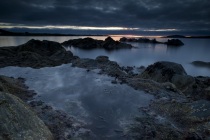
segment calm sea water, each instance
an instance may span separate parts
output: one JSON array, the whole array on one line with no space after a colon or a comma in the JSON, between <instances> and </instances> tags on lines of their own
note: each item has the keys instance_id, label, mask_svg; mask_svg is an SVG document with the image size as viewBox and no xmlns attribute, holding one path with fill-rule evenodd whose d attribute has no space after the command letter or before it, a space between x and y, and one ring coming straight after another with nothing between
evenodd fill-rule
<instances>
[{"instance_id":1,"label":"calm sea water","mask_svg":"<svg viewBox=\"0 0 210 140\"><path fill-rule=\"evenodd\" d=\"M67 47L67 49L71 50L74 54L82 58L95 58L100 55L104 55L109 56L110 60L116 61L122 66L147 66L155 62L160 61L170 61L182 64L186 71L189 75L198 76L200 75L205 76L210 76L210 68L198 67L194 66L190 63L193 61L198 61L196 60L210 62L210 54L209 56L210 48L210 39L181 39L185 45L180 47L169 47L163 44L154 44L134 43L130 43L137 48L129 49L125 49L113 51L106 51L102 49L88 50L83 50L76 48L71 47ZM68 37L63 37L0 37L0 47L5 46L16 46L24 43L31 39L48 40L54 41L61 42L71 39L81 38L85 38L87 36L74 36ZM95 39L104 40L107 36L90 36ZM156 38L157 40L162 41L166 41L166 38ZM115 40L119 40L120 36L115 36L113 37Z\"/></svg>"}]
</instances>

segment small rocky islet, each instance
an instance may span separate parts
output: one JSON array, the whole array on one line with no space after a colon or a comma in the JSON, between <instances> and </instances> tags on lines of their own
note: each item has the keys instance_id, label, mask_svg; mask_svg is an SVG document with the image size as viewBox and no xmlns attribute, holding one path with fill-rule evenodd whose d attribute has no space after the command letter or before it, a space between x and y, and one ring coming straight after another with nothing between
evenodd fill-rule
<instances>
[{"instance_id":1,"label":"small rocky islet","mask_svg":"<svg viewBox=\"0 0 210 140\"><path fill-rule=\"evenodd\" d=\"M30 67L34 68L49 67L57 66L63 64L72 63L72 66L87 69L87 72L94 69L100 69L99 74L105 74L116 78L115 84L126 84L137 90L144 91L156 97L148 107L138 108L145 114L141 116L137 116L127 131L123 133L122 140L124 136L136 139L193 139L200 140L210 138L210 78L201 76L193 77L187 74L182 65L176 63L163 61L154 63L146 68L141 67L143 73L133 73L133 67L122 67L112 60L111 62L107 56L98 56L96 59L80 58L65 50L62 45L71 45L76 46L75 44L82 48L83 44L104 44L98 46L106 49L105 44L109 44L109 50L112 45L114 49L119 49L119 45L128 47L122 43L116 42L109 38L99 43L89 39L76 40L61 44L57 42L32 40L22 45L14 47L4 47L0 48L0 68L8 66ZM36 93L27 89L23 78L14 78L1 75L0 80L0 139L67 139L76 138L87 139L91 134L89 130L85 129L85 125L64 112L59 110L55 110L50 106L41 101L31 101Z\"/></svg>"},{"instance_id":2,"label":"small rocky islet","mask_svg":"<svg viewBox=\"0 0 210 140\"><path fill-rule=\"evenodd\" d=\"M162 42L158 41L155 39L141 38L130 38L122 37L121 39L120 37L120 42L130 42L141 43L145 43L160 44L166 44L168 46L183 46L184 44L181 40L177 39L168 39L167 42Z\"/></svg>"}]
</instances>

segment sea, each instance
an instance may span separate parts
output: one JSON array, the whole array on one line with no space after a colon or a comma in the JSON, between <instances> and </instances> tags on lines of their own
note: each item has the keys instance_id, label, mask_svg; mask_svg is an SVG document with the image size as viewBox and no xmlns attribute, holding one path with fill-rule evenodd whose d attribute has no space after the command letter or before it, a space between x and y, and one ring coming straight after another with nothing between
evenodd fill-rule
<instances>
[{"instance_id":1,"label":"sea","mask_svg":"<svg viewBox=\"0 0 210 140\"><path fill-rule=\"evenodd\" d=\"M177 47L173 46L168 46L164 44L160 44L138 43L129 43L135 47L131 49L124 49L111 51L107 51L103 49L84 50L70 46L65 46L67 50L72 51L74 55L76 55L82 58L95 58L98 56L103 55L108 56L110 60L115 61L122 66L133 66L138 67L142 66L146 67L158 61L166 61L175 62L181 64L189 75L196 76L210 76L210 68L204 67L200 67L190 64L194 61L199 61L210 62L210 39L201 39L183 38L179 39L184 43L184 46ZM15 46L20 45L25 43L31 39L45 40L54 41L61 43L68 40L73 39L84 38L89 37L100 40L104 40L107 36L43 36L39 37L35 36L0 36L0 47L7 46ZM149 36L148 38L154 39L154 38L158 41L166 42L169 38L153 37ZM119 35L110 36L115 40L119 40L123 36ZM138 36L124 36L127 37L140 37Z\"/></svg>"}]
</instances>

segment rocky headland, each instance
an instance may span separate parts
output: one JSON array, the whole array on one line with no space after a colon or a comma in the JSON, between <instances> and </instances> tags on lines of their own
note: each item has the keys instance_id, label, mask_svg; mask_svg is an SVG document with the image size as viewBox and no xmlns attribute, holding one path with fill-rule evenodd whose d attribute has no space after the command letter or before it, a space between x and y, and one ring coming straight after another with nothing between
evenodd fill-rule
<instances>
[{"instance_id":1,"label":"rocky headland","mask_svg":"<svg viewBox=\"0 0 210 140\"><path fill-rule=\"evenodd\" d=\"M70 63L73 58L73 54L69 51L67 51L63 48L61 44L56 42L50 41L45 41L47 40L41 41L33 39L22 45L10 47L1 47L0 50L0 67L11 66L29 67L38 68L44 67L57 66L63 64Z\"/></svg>"},{"instance_id":2,"label":"rocky headland","mask_svg":"<svg viewBox=\"0 0 210 140\"><path fill-rule=\"evenodd\" d=\"M102 40L96 40L91 38L77 39L69 40L62 43L62 45L66 46L70 46L71 48L71 46L76 47L82 49L91 49L100 48L108 50L125 49L129 49L133 47L130 44L122 43L118 41L113 40L111 37L107 37L104 41Z\"/></svg>"},{"instance_id":3,"label":"rocky headland","mask_svg":"<svg viewBox=\"0 0 210 140\"><path fill-rule=\"evenodd\" d=\"M107 56L99 56L95 59L84 59L74 56L71 52L67 51L58 43L47 41L40 41L32 40L25 44L15 47L0 48L0 64L1 68L8 66L16 66L38 68L43 67L56 66L65 63L72 63L72 67L78 67L86 69L88 71L95 69L100 69L99 74L105 74L116 78L112 83L114 84L126 84L137 90L144 91L155 96L155 98L148 107L139 108L144 114L135 118L128 131L124 132L124 136L129 136L135 139L175 139L192 139L201 140L210 138L210 78L201 76L195 77L188 75L182 66L179 64L171 62L157 62L145 68L141 67L142 73L133 73L133 67L122 67L112 60L111 62ZM80 134L80 128L85 127L81 122L77 122L74 118L69 117L65 112L55 110L51 107L40 101L31 101L34 97L35 93L27 89L22 78L17 79L1 76L0 79L0 111L1 115L0 138L14 138L17 134L21 133L21 139L30 135L32 139L39 135L40 139L64 139L74 138L75 135L79 135L85 139L91 134L88 130ZM25 119L31 120L30 124L22 123L21 117L26 117L28 113L30 117ZM11 130L14 126L22 129L18 129ZM25 131L29 128L33 127L30 132ZM75 122L81 125L74 125ZM35 122L39 122L37 126Z\"/></svg>"},{"instance_id":4,"label":"rocky headland","mask_svg":"<svg viewBox=\"0 0 210 140\"><path fill-rule=\"evenodd\" d=\"M160 44L165 44L169 46L181 46L185 44L180 40L178 39L168 39L168 41L166 42L160 42L155 39L141 38L136 39L138 38L126 38L124 37L120 39L120 42L132 42L141 43L145 43Z\"/></svg>"}]
</instances>

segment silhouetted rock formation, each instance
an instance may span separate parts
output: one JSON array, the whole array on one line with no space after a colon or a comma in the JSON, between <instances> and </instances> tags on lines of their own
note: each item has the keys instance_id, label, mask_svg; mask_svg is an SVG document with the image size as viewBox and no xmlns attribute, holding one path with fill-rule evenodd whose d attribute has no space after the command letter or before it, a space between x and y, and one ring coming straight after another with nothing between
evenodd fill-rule
<instances>
[{"instance_id":1,"label":"silhouetted rock formation","mask_svg":"<svg viewBox=\"0 0 210 140\"><path fill-rule=\"evenodd\" d=\"M122 37L124 38L120 38L120 42L132 42L145 43L162 43L157 41L155 40L157 39L151 39L151 40L147 38L141 38L135 39L137 38L128 38Z\"/></svg>"},{"instance_id":2,"label":"silhouetted rock formation","mask_svg":"<svg viewBox=\"0 0 210 140\"><path fill-rule=\"evenodd\" d=\"M64 42L61 44L65 46L69 46L72 47L70 46L77 47L83 49L90 49L99 48L103 48L107 50L111 50L127 48L132 48L132 46L130 44L122 43L118 41L114 41L111 37L107 37L105 40L105 41L100 40L96 40L91 38L78 39L70 40Z\"/></svg>"},{"instance_id":3,"label":"silhouetted rock formation","mask_svg":"<svg viewBox=\"0 0 210 140\"><path fill-rule=\"evenodd\" d=\"M196 66L203 67L205 67L210 68L210 62L197 61L193 61L192 64Z\"/></svg>"},{"instance_id":4,"label":"silhouetted rock formation","mask_svg":"<svg viewBox=\"0 0 210 140\"><path fill-rule=\"evenodd\" d=\"M178 39L173 39L169 40L166 42L160 42L155 39L141 38L135 39L137 38L126 38L124 37L120 39L120 42L133 42L142 43L146 43L161 44L165 44L171 46L181 46L185 44L180 40Z\"/></svg>"},{"instance_id":5,"label":"silhouetted rock formation","mask_svg":"<svg viewBox=\"0 0 210 140\"><path fill-rule=\"evenodd\" d=\"M170 46L181 46L185 44L180 40L178 39L171 39L170 41L170 39L166 42L164 43Z\"/></svg>"},{"instance_id":6,"label":"silhouetted rock formation","mask_svg":"<svg viewBox=\"0 0 210 140\"><path fill-rule=\"evenodd\" d=\"M73 54L69 51L66 51L59 43L51 41L45 41L33 40L33 39L22 45L15 47L1 47L0 50L0 67L4 67L6 63L8 67L9 66L17 66L28 67L26 66L37 68L49 66L55 66L60 65L66 63L70 63L73 58Z\"/></svg>"}]
</instances>

